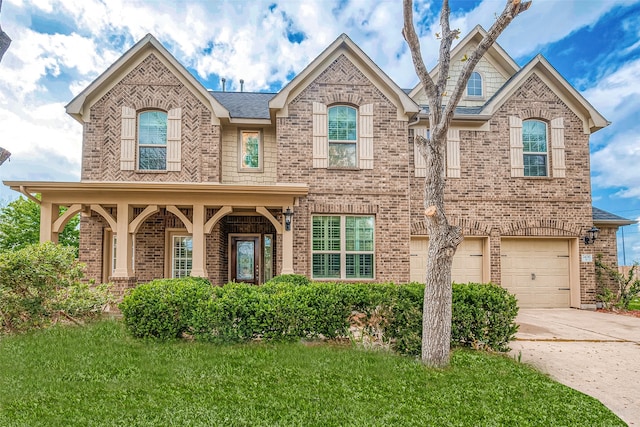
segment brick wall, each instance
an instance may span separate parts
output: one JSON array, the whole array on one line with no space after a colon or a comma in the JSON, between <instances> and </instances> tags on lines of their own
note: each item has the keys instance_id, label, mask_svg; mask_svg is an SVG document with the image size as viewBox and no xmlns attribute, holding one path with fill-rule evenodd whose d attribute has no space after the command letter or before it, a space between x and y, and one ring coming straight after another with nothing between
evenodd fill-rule
<instances>
[{"instance_id":1,"label":"brick wall","mask_svg":"<svg viewBox=\"0 0 640 427\"><path fill-rule=\"evenodd\" d=\"M173 75L155 55L151 54L91 107L90 122L84 124L83 143L82 180L127 181L202 182L218 182L220 178L220 127L212 124L212 114L175 75ZM121 119L122 106L128 106L137 110L152 109L168 110L174 108L182 107L182 170L178 172L120 171Z\"/></svg>"},{"instance_id":2,"label":"brick wall","mask_svg":"<svg viewBox=\"0 0 640 427\"><path fill-rule=\"evenodd\" d=\"M304 182L310 185L309 195L295 207L294 226L294 268L298 274L311 275L311 214L374 214L376 218L375 240L376 250L376 280L405 282L409 280L409 242L408 165L409 159L407 138L408 134L407 122L397 120L397 108L344 56L340 56L296 97L288 106L288 117L277 118L278 152L278 182ZM356 107L367 104L374 104L374 168L370 170L348 170L314 169L312 165L312 102L321 102L325 104L346 104Z\"/></svg>"},{"instance_id":3,"label":"brick wall","mask_svg":"<svg viewBox=\"0 0 640 427\"><path fill-rule=\"evenodd\" d=\"M591 198L589 167L589 135L584 134L582 121L534 74L526 81L496 113L490 121L490 132L462 130L460 148L461 178L447 178L445 197L447 214L451 223L461 226L465 235L490 236L491 258L491 280L499 284L501 277L499 239L504 236L548 236L574 238L582 237L592 225ZM509 127L508 116L517 116L523 119L536 118L548 123L551 119L560 117L564 118L566 178L511 178ZM412 234L426 234L426 229L423 225L424 197L424 178L415 178L412 165L410 184L411 192ZM580 263L580 276L582 303L589 304L595 302L595 282L592 263ZM550 148L551 142L549 135L549 171L552 176L553 161ZM580 243L580 254L589 253L591 249ZM413 149L411 145L410 161L413 166Z\"/></svg>"}]
</instances>

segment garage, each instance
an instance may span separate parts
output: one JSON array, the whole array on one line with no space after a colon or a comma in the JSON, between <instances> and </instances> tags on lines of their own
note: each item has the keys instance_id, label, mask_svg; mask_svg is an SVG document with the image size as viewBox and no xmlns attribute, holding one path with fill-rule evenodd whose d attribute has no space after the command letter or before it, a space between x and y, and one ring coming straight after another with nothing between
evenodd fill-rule
<instances>
[{"instance_id":1,"label":"garage","mask_svg":"<svg viewBox=\"0 0 640 427\"><path fill-rule=\"evenodd\" d=\"M501 239L501 258L502 286L516 295L520 308L565 308L570 307L570 241L561 239Z\"/></svg>"},{"instance_id":2,"label":"garage","mask_svg":"<svg viewBox=\"0 0 640 427\"><path fill-rule=\"evenodd\" d=\"M483 267L484 261L483 250L485 239L481 238L465 238L458 248L454 257L452 268L452 278L453 282L462 283L472 282L483 283ZM415 237L411 239L411 260L410 264L411 272L411 281L424 283L425 279L429 239L425 237Z\"/></svg>"}]
</instances>

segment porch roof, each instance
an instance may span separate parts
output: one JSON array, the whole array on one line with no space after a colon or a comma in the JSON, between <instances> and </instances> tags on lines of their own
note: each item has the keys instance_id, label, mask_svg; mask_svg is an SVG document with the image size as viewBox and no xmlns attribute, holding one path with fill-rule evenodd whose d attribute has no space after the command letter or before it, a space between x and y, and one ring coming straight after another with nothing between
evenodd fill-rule
<instances>
[{"instance_id":1,"label":"porch roof","mask_svg":"<svg viewBox=\"0 0 640 427\"><path fill-rule=\"evenodd\" d=\"M212 206L226 205L247 207L256 206L290 206L296 197L305 197L309 190L308 184L296 183L279 183L267 185L228 184L218 183L153 182L107 181L57 182L31 181L4 181L5 185L31 198L37 193L42 194L42 200L58 204L82 203L115 204L119 202L126 202L131 205L155 204L160 205L189 205L196 203Z\"/></svg>"}]
</instances>

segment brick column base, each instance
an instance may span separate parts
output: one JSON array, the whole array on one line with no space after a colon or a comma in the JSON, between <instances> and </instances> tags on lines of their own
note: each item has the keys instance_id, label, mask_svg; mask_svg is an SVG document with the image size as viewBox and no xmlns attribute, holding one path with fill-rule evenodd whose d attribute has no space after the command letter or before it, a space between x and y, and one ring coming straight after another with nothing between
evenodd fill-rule
<instances>
[{"instance_id":1,"label":"brick column base","mask_svg":"<svg viewBox=\"0 0 640 427\"><path fill-rule=\"evenodd\" d=\"M122 300L126 291L133 288L137 285L137 277L109 277L109 282L113 284L111 291L115 298L115 304L109 307L108 307L107 311L111 313L119 313L118 305Z\"/></svg>"}]
</instances>

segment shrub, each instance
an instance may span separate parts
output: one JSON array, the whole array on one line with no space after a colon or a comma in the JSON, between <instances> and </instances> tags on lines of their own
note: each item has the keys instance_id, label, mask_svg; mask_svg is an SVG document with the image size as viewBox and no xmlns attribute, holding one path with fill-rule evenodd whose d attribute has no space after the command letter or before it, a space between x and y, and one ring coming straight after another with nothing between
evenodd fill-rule
<instances>
[{"instance_id":1,"label":"shrub","mask_svg":"<svg viewBox=\"0 0 640 427\"><path fill-rule=\"evenodd\" d=\"M159 279L138 286L127 293L119 307L124 317L125 324L134 337L146 338L169 339L179 337L184 333L190 332L192 317L200 301L209 300L213 291L213 287L209 281L203 278L190 277L179 279Z\"/></svg>"},{"instance_id":2,"label":"shrub","mask_svg":"<svg viewBox=\"0 0 640 427\"><path fill-rule=\"evenodd\" d=\"M86 283L74 283L73 285L59 290L53 302L54 309L65 314L65 317L88 319L95 318L102 314L106 306L115 302L114 296L110 293L111 284L102 284L95 286L91 286Z\"/></svg>"},{"instance_id":3,"label":"shrub","mask_svg":"<svg viewBox=\"0 0 640 427\"><path fill-rule=\"evenodd\" d=\"M34 244L15 251L8 251L0 254L0 330L7 332L18 332L48 325L56 315L56 310L62 309L57 303L64 299L61 292L67 288L78 285L79 280L83 275L84 266L76 260L74 248L48 242L40 244Z\"/></svg>"},{"instance_id":4,"label":"shrub","mask_svg":"<svg viewBox=\"0 0 640 427\"><path fill-rule=\"evenodd\" d=\"M305 337L323 336L331 339L343 334L348 327L352 304L349 300L348 286L332 283L322 283L304 284L281 281L271 281L260 287L241 283L230 283L220 288L216 288L211 300L201 302L197 310L194 327L196 338L216 342L239 342L258 338L270 340L289 340Z\"/></svg>"},{"instance_id":5,"label":"shrub","mask_svg":"<svg viewBox=\"0 0 640 427\"><path fill-rule=\"evenodd\" d=\"M598 254L595 261L596 269L596 280L598 284L599 291L598 298L604 305L608 309L614 307L628 310L631 302L640 295L640 280L637 275L638 269L638 264L636 263L632 266L626 274L619 272L617 267L608 265L602 261L602 254Z\"/></svg>"},{"instance_id":6,"label":"shrub","mask_svg":"<svg viewBox=\"0 0 640 427\"><path fill-rule=\"evenodd\" d=\"M452 322L452 345L493 350L503 352L509 351L508 343L512 340L519 327L514 322L518 312L517 299L505 289L492 283L486 284L468 283L470 284L453 284Z\"/></svg>"},{"instance_id":7,"label":"shrub","mask_svg":"<svg viewBox=\"0 0 640 427\"><path fill-rule=\"evenodd\" d=\"M272 279L265 283L266 285L271 284L279 284L284 283L301 286L304 285L308 285L312 282L304 275L292 274L283 274L273 277Z\"/></svg>"},{"instance_id":8,"label":"shrub","mask_svg":"<svg viewBox=\"0 0 640 427\"><path fill-rule=\"evenodd\" d=\"M358 329L361 334L391 345L394 350L404 354L419 355L421 350L423 293L425 285L414 283L410 285L334 283L299 283L299 275L289 282L281 275L281 279L270 281L262 286L234 282L201 292L184 281L161 280L141 285L126 296L121 306L127 325L135 336L171 338L189 330L197 340L230 343L257 339L266 340L289 340L318 337L333 338L350 336L350 326ZM502 288L495 285L468 284L453 286L452 345L505 351L516 330L514 322L517 312L516 299Z\"/></svg>"}]
</instances>

